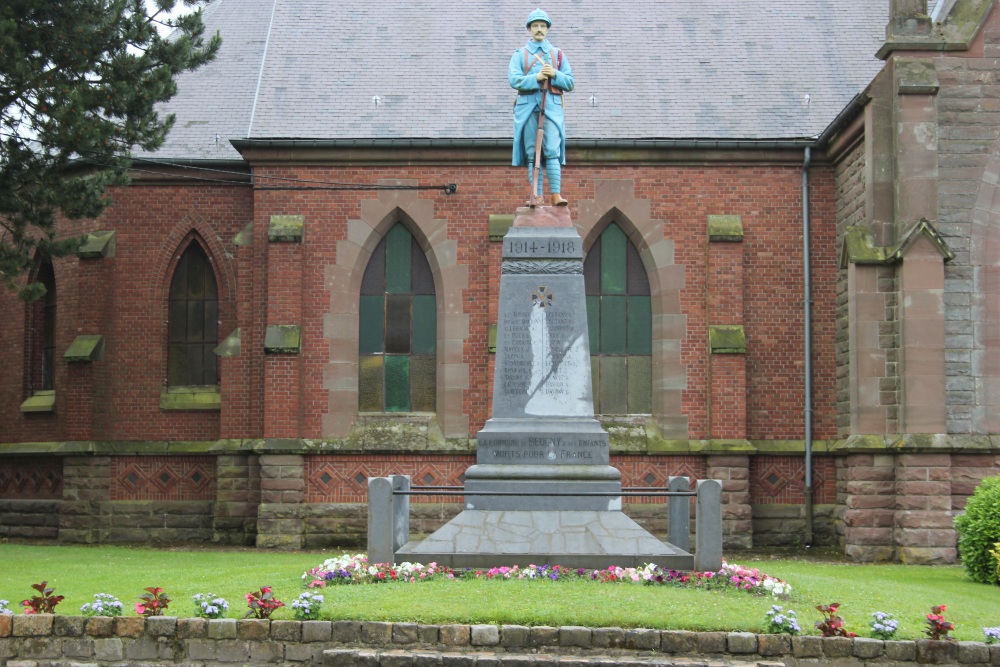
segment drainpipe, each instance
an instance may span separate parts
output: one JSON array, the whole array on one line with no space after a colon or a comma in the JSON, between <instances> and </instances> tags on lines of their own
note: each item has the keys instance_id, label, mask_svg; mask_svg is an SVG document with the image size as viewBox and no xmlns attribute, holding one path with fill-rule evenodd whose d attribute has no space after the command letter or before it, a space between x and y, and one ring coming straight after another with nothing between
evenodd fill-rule
<instances>
[{"instance_id":1,"label":"drainpipe","mask_svg":"<svg viewBox=\"0 0 1000 667\"><path fill-rule=\"evenodd\" d=\"M802 167L802 206L803 228L804 278L804 410L805 468L804 478L805 510L805 546L810 548L813 540L813 486L812 463L812 386L811 295L810 223L809 196L809 168L811 160L811 148L807 146L804 150L804 159Z\"/></svg>"}]
</instances>

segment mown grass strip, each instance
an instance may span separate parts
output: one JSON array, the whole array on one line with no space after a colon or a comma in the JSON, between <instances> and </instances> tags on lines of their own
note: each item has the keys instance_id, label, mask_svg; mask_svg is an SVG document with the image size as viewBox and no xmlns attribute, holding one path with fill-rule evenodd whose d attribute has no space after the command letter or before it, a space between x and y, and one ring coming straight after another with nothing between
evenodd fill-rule
<instances>
[{"instance_id":1,"label":"mown grass strip","mask_svg":"<svg viewBox=\"0 0 1000 667\"><path fill-rule=\"evenodd\" d=\"M958 566L863 565L778 559L761 561L730 555L733 561L757 567L794 585L791 598L779 600L732 591L709 591L631 584L599 584L582 581L437 581L328 587L322 618L437 623L481 623L560 626L573 625L760 632L767 609L776 603L796 611L805 633L814 633L813 622L821 618L814 605L839 602L849 630L866 637L872 611L892 612L900 622L899 639L921 638L924 620L932 605L947 604L947 618L956 624L956 639L982 641L982 626L1000 626L1000 588L970 582ZM301 574L333 554L321 552L269 552L256 550L190 551L104 546L97 547L0 544L0 598L16 603L31 593L30 585L47 579L65 599L57 611L61 614L78 614L80 606L100 592L113 594L125 603L129 616L138 595L148 586L163 586L171 596L170 615L193 616L193 594L214 591L231 602L230 618L245 614L244 594L268 584L287 605L304 589ZM293 618L287 606L275 613L274 618Z\"/></svg>"}]
</instances>

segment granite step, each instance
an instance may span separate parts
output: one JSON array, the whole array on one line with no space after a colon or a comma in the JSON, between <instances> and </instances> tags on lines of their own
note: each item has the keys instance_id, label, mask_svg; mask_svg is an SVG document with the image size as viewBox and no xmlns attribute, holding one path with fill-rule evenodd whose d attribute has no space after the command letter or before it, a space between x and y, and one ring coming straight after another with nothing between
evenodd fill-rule
<instances>
[{"instance_id":1,"label":"granite step","mask_svg":"<svg viewBox=\"0 0 1000 667\"><path fill-rule=\"evenodd\" d=\"M443 652L422 650L396 650L330 649L323 652L323 667L786 667L786 663L774 660L746 660L697 657L614 655L609 654L561 655L538 653Z\"/></svg>"}]
</instances>

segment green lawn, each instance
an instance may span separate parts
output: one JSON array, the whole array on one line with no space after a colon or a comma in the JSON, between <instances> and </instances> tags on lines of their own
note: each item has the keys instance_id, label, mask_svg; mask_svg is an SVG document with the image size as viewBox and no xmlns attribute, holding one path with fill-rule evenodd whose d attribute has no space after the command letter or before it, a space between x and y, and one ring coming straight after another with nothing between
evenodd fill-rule
<instances>
[{"instance_id":1,"label":"green lawn","mask_svg":"<svg viewBox=\"0 0 1000 667\"><path fill-rule=\"evenodd\" d=\"M397 621L641 627L672 629L760 631L765 612L776 603L795 610L807 634L820 615L812 609L817 604L839 602L849 629L867 637L868 616L876 610L893 613L900 622L899 638L919 638L922 633L924 616L934 604L947 604L946 617L957 625L955 636L963 640L983 640L982 626L1000 626L1000 588L971 583L960 568L893 565L863 565L783 559L752 560L749 556L729 555L731 561L759 568L793 584L792 598L779 600L730 591L706 591L627 584L599 584L577 581L437 581L409 584L337 586L326 589L323 618ZM231 603L230 617L242 617L245 593L270 584L279 598L289 604L302 589L301 574L333 554L314 552L283 553L250 550L190 551L121 547L49 546L0 543L0 597L14 603L32 594L30 585L46 579L66 598L57 611L64 614L74 613L97 592L111 593L127 604L128 611L145 586L162 586L172 598L169 615L192 616L191 596L200 592L217 592ZM290 608L277 611L274 618L292 618Z\"/></svg>"}]
</instances>

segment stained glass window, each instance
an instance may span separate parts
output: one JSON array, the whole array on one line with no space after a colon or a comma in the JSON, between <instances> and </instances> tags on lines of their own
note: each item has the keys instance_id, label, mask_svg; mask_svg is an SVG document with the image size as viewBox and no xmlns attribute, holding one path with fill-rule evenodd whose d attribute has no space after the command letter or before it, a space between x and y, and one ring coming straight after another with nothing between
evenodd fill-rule
<instances>
[{"instance_id":1,"label":"stained glass window","mask_svg":"<svg viewBox=\"0 0 1000 667\"><path fill-rule=\"evenodd\" d=\"M363 412L420 412L435 410L436 378L436 300L432 275L426 257L416 240L402 223L397 223L375 248L363 275L360 300L359 353L359 409Z\"/></svg>"},{"instance_id":2,"label":"stained glass window","mask_svg":"<svg viewBox=\"0 0 1000 667\"><path fill-rule=\"evenodd\" d=\"M588 253L584 263L587 309L592 368L594 403L595 412L599 414L647 414L651 412L651 332L651 306L649 282L638 251L616 223L610 223Z\"/></svg>"},{"instance_id":3,"label":"stained glass window","mask_svg":"<svg viewBox=\"0 0 1000 667\"><path fill-rule=\"evenodd\" d=\"M217 284L213 269L207 255L198 242L192 241L179 260L171 282L169 297L168 328L168 384L173 386L218 385L217 358L213 350L218 344L218 295Z\"/></svg>"}]
</instances>

